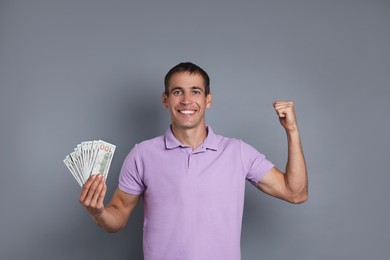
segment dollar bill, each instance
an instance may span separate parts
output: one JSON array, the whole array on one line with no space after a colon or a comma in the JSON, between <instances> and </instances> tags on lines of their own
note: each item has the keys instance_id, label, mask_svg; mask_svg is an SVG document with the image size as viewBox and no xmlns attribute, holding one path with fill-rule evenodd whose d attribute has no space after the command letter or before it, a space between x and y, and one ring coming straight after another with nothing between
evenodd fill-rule
<instances>
[{"instance_id":1,"label":"dollar bill","mask_svg":"<svg viewBox=\"0 0 390 260\"><path fill-rule=\"evenodd\" d=\"M97 145L97 149L92 169L90 173L91 174L101 174L105 177L107 177L108 172L112 159L116 147L113 145L104 141L100 140L99 141Z\"/></svg>"},{"instance_id":2,"label":"dollar bill","mask_svg":"<svg viewBox=\"0 0 390 260\"><path fill-rule=\"evenodd\" d=\"M66 166L80 186L83 186L90 176L94 174L102 174L106 178L107 178L112 159L115 151L116 146L102 140L95 140L93 141L88 141L82 142L76 146L73 152L66 156L63 161Z\"/></svg>"}]
</instances>

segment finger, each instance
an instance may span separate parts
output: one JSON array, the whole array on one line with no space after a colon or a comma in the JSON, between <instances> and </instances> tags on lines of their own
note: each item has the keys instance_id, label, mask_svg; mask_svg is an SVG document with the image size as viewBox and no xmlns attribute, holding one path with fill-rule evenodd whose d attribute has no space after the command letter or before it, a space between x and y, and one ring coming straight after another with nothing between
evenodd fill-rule
<instances>
[{"instance_id":1,"label":"finger","mask_svg":"<svg viewBox=\"0 0 390 260\"><path fill-rule=\"evenodd\" d=\"M95 179L96 177L96 175L92 175L87 181L84 185L80 194L80 199L79 197L80 203L83 203L87 195L90 188L90 187Z\"/></svg>"},{"instance_id":2,"label":"finger","mask_svg":"<svg viewBox=\"0 0 390 260\"><path fill-rule=\"evenodd\" d=\"M107 188L107 186L105 182L104 181L102 191L100 192L100 196L98 198L97 205L103 205L103 203L105 196Z\"/></svg>"},{"instance_id":3,"label":"finger","mask_svg":"<svg viewBox=\"0 0 390 260\"><path fill-rule=\"evenodd\" d=\"M287 116L287 111L284 109L277 109L279 110L275 110L278 117L283 118Z\"/></svg>"},{"instance_id":4,"label":"finger","mask_svg":"<svg viewBox=\"0 0 390 260\"><path fill-rule=\"evenodd\" d=\"M274 100L273 105L275 108L276 110L276 108L289 107L293 107L294 105L295 104L291 101L275 101Z\"/></svg>"},{"instance_id":5,"label":"finger","mask_svg":"<svg viewBox=\"0 0 390 260\"><path fill-rule=\"evenodd\" d=\"M279 113L283 113L284 114L289 113L294 111L294 106L292 102L282 102L284 103L275 104L274 106L275 110L279 115Z\"/></svg>"},{"instance_id":6,"label":"finger","mask_svg":"<svg viewBox=\"0 0 390 260\"><path fill-rule=\"evenodd\" d=\"M101 195L102 189L103 191L104 183L104 179L101 175L99 183L91 200L90 206L93 207L95 207L99 205L98 200Z\"/></svg>"},{"instance_id":7,"label":"finger","mask_svg":"<svg viewBox=\"0 0 390 260\"><path fill-rule=\"evenodd\" d=\"M276 112L278 116L282 116L282 117L286 116L286 114L293 110L292 106L288 104L277 104L274 106L275 112Z\"/></svg>"},{"instance_id":8,"label":"finger","mask_svg":"<svg viewBox=\"0 0 390 260\"><path fill-rule=\"evenodd\" d=\"M86 196L83 204L85 207L89 207L91 203L93 196L95 193L98 186L100 182L101 175L97 175L94 179L94 180L91 185Z\"/></svg>"}]
</instances>

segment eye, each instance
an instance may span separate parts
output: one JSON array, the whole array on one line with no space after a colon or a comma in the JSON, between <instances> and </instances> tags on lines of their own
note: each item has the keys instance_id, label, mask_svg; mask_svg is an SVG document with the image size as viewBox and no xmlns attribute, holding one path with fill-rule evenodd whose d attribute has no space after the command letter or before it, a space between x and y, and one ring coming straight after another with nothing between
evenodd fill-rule
<instances>
[{"instance_id":1,"label":"eye","mask_svg":"<svg viewBox=\"0 0 390 260\"><path fill-rule=\"evenodd\" d=\"M193 94L197 95L201 94L201 91L197 90L193 90Z\"/></svg>"},{"instance_id":2,"label":"eye","mask_svg":"<svg viewBox=\"0 0 390 260\"><path fill-rule=\"evenodd\" d=\"M176 90L172 91L173 96L174 95L178 95L182 94L182 91L180 90Z\"/></svg>"}]
</instances>

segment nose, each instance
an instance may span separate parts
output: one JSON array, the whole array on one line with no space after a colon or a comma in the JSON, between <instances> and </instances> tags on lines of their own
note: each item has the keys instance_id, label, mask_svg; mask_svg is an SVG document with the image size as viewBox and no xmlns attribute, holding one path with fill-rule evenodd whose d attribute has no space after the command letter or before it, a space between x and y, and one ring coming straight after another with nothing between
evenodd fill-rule
<instances>
[{"instance_id":1,"label":"nose","mask_svg":"<svg viewBox=\"0 0 390 260\"><path fill-rule=\"evenodd\" d=\"M184 105L188 105L192 103L190 95L190 93L186 92L184 94L183 92L182 98L180 102L180 104Z\"/></svg>"}]
</instances>

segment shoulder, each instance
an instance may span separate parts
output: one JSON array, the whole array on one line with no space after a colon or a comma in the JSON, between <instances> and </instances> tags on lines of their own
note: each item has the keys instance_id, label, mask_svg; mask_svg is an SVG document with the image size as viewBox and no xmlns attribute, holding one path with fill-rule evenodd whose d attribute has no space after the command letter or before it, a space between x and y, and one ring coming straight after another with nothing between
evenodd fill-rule
<instances>
[{"instance_id":1,"label":"shoulder","mask_svg":"<svg viewBox=\"0 0 390 260\"><path fill-rule=\"evenodd\" d=\"M215 144L217 145L218 149L224 150L229 149L240 149L242 141L241 139L237 139L237 138L222 136L224 135L215 134L214 136Z\"/></svg>"},{"instance_id":2,"label":"shoulder","mask_svg":"<svg viewBox=\"0 0 390 260\"><path fill-rule=\"evenodd\" d=\"M236 138L228 137L217 135L218 137L219 143L219 147L223 150L232 150L236 153L239 153L243 159L248 158L253 158L249 160L251 160L257 157L263 157L264 155L256 148L242 139Z\"/></svg>"},{"instance_id":3,"label":"shoulder","mask_svg":"<svg viewBox=\"0 0 390 260\"><path fill-rule=\"evenodd\" d=\"M215 134L214 132L214 134L213 141L214 139L216 145L223 150L228 149L235 149L236 151L240 151L241 153L248 154L258 153L257 149L255 148L251 145L239 138L223 136L224 135Z\"/></svg>"},{"instance_id":4,"label":"shoulder","mask_svg":"<svg viewBox=\"0 0 390 260\"><path fill-rule=\"evenodd\" d=\"M145 140L137 144L136 144L134 148L136 148L140 151L144 151L146 150L160 148L164 148L165 146L165 142L164 135L162 135L151 139Z\"/></svg>"},{"instance_id":5,"label":"shoulder","mask_svg":"<svg viewBox=\"0 0 390 260\"><path fill-rule=\"evenodd\" d=\"M165 147L164 136L159 136L154 138L146 140L145 140L139 143L136 143L133 147L129 152L126 158L126 161L130 160L137 159L141 156L149 153L156 150L160 150L164 148Z\"/></svg>"}]
</instances>

